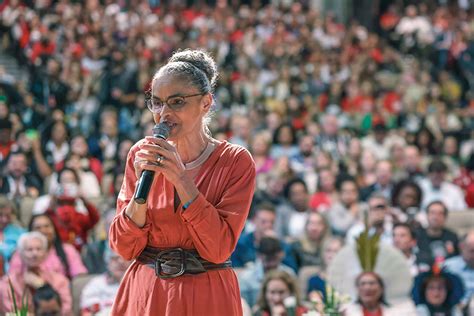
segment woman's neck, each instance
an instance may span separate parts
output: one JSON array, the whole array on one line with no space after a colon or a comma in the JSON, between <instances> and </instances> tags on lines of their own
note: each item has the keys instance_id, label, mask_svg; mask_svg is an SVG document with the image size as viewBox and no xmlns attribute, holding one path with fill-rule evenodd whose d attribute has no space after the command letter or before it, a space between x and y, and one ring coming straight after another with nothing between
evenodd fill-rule
<instances>
[{"instance_id":1,"label":"woman's neck","mask_svg":"<svg viewBox=\"0 0 474 316\"><path fill-rule=\"evenodd\" d=\"M365 303L364 306L369 312L376 312L380 307L379 303L377 302L371 302L369 303Z\"/></svg>"},{"instance_id":2,"label":"woman's neck","mask_svg":"<svg viewBox=\"0 0 474 316\"><path fill-rule=\"evenodd\" d=\"M200 134L194 137L186 137L172 141L183 163L188 163L198 158L202 153L211 139L209 136L203 133Z\"/></svg>"}]
</instances>

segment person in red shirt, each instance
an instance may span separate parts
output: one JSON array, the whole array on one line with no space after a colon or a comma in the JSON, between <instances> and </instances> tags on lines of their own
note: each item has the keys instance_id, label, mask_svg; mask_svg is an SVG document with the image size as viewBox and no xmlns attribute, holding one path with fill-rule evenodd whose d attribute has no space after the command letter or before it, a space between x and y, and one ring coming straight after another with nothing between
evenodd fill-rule
<instances>
[{"instance_id":1,"label":"person in red shirt","mask_svg":"<svg viewBox=\"0 0 474 316\"><path fill-rule=\"evenodd\" d=\"M12 139L11 135L12 131L12 123L7 119L0 119L0 166L2 162L2 161L6 161L6 159L10 152L14 143L15 143Z\"/></svg>"},{"instance_id":2,"label":"person in red shirt","mask_svg":"<svg viewBox=\"0 0 474 316\"><path fill-rule=\"evenodd\" d=\"M73 169L67 168L63 168L58 174L59 183L56 195L52 197L52 201L47 213L52 219L58 229L59 236L63 242L71 243L79 250L87 241L87 234L95 225L99 220L100 216L95 206L81 197L79 186L79 177Z\"/></svg>"}]
</instances>

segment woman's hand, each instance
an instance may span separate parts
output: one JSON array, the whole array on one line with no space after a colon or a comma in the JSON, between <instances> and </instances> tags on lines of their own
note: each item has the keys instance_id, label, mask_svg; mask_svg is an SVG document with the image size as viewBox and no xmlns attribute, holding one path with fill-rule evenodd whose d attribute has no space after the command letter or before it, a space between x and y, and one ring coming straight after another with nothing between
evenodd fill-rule
<instances>
[{"instance_id":1,"label":"woman's hand","mask_svg":"<svg viewBox=\"0 0 474 316\"><path fill-rule=\"evenodd\" d=\"M35 289L37 289L45 285L45 282L41 277L34 273L30 271L28 271L24 273L24 280L25 284Z\"/></svg>"},{"instance_id":2,"label":"woman's hand","mask_svg":"<svg viewBox=\"0 0 474 316\"><path fill-rule=\"evenodd\" d=\"M185 167L175 147L173 146L163 139L147 136L146 138L147 142L142 144L138 147L141 149L137 152L134 165L137 178L139 178L143 170L149 170L153 171L157 174L161 173L172 183L176 185L182 179L185 174Z\"/></svg>"},{"instance_id":3,"label":"woman's hand","mask_svg":"<svg viewBox=\"0 0 474 316\"><path fill-rule=\"evenodd\" d=\"M279 304L277 305L271 306L271 316L285 316L287 315L285 306L281 304Z\"/></svg>"}]
</instances>

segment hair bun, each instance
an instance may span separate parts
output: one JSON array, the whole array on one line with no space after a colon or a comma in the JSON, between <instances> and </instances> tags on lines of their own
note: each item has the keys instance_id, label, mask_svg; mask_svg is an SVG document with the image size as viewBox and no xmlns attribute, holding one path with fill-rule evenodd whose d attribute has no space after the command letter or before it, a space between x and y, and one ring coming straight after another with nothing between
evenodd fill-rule
<instances>
[{"instance_id":1,"label":"hair bun","mask_svg":"<svg viewBox=\"0 0 474 316\"><path fill-rule=\"evenodd\" d=\"M169 60L169 62L186 62L191 64L202 71L208 79L212 89L215 87L216 82L218 74L217 71L217 66L214 60L210 55L210 54L202 50L193 50L188 49L180 51L174 53Z\"/></svg>"}]
</instances>

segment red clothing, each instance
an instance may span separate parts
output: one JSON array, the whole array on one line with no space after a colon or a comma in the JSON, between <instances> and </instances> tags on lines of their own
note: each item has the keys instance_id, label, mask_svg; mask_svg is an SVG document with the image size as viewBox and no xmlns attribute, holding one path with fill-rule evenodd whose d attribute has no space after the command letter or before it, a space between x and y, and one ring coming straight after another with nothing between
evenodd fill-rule
<instances>
[{"instance_id":1,"label":"red clothing","mask_svg":"<svg viewBox=\"0 0 474 316\"><path fill-rule=\"evenodd\" d=\"M465 194L465 200L467 204L470 208L474 207L474 173L469 172L467 169L463 168L461 171L461 175L452 182L460 187L461 187Z\"/></svg>"},{"instance_id":2,"label":"red clothing","mask_svg":"<svg viewBox=\"0 0 474 316\"><path fill-rule=\"evenodd\" d=\"M380 307L377 311L373 312L368 311L364 306L363 309L363 316L380 316L384 315L382 314L382 310Z\"/></svg>"},{"instance_id":3,"label":"red clothing","mask_svg":"<svg viewBox=\"0 0 474 316\"><path fill-rule=\"evenodd\" d=\"M59 235L62 241L73 245L80 251L83 244L87 242L87 234L89 230L93 228L100 218L100 216L95 206L83 200L88 213L77 212L75 205L75 198L68 203L64 203L57 206L55 210L48 210L47 212L50 216L58 229Z\"/></svg>"},{"instance_id":4,"label":"red clothing","mask_svg":"<svg viewBox=\"0 0 474 316\"><path fill-rule=\"evenodd\" d=\"M5 145L1 144L0 145L0 161L5 160L9 154L11 150L12 146L16 143L13 141L8 141Z\"/></svg>"},{"instance_id":5,"label":"red clothing","mask_svg":"<svg viewBox=\"0 0 474 316\"><path fill-rule=\"evenodd\" d=\"M310 200L310 208L316 211L326 211L331 207L332 203L330 194L329 194L325 192L317 192L315 193L314 193Z\"/></svg>"},{"instance_id":6,"label":"red clothing","mask_svg":"<svg viewBox=\"0 0 474 316\"><path fill-rule=\"evenodd\" d=\"M196 249L201 257L211 262L220 263L228 259L235 247L246 220L255 186L255 166L249 152L243 147L224 142L217 146L209 158L202 166L195 180L200 194L184 212L180 206L174 211L174 187L163 175L156 176L148 198L148 211L145 227L139 228L126 216L124 211L133 197L137 179L132 165L140 142L133 146L128 156L123 185L117 201L117 214L111 225L109 237L112 249L127 259L135 259L147 245L158 247L181 247L185 249ZM185 315L227 316L242 315L241 303L237 278L232 269L215 270L195 275L186 275L169 279L158 279L151 268L134 261L127 271L122 281L113 307L112 315L149 315L164 316Z\"/></svg>"}]
</instances>

